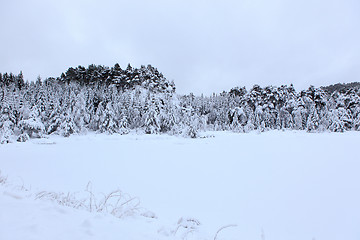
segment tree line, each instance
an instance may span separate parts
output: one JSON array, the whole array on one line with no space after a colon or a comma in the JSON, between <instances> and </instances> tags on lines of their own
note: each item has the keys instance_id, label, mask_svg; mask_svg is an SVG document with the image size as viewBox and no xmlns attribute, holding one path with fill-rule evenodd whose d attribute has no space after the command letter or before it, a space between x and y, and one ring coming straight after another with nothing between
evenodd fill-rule
<instances>
[{"instance_id":1,"label":"tree line","mask_svg":"<svg viewBox=\"0 0 360 240\"><path fill-rule=\"evenodd\" d=\"M276 87L272 86L262 87L255 85L248 91L245 87L236 87L227 92L208 96L182 95L176 94L174 83L168 80L155 68L150 65L134 68L129 65L124 70L117 64L112 67L91 65L86 68L82 66L70 68L59 77L42 80L40 76L35 82L24 81L22 72L17 75L5 73L0 75L0 142L25 141L31 138L40 138L53 133L67 137L73 134L86 133L87 131L126 134L132 131L139 131L149 134L165 133L196 138L200 132L210 130L221 131L248 132L256 130L261 132L275 129L302 130L310 132L329 131L338 132L360 130L360 92L358 83L340 84L319 88L311 86L306 90L297 93L292 85Z\"/></svg>"}]
</instances>

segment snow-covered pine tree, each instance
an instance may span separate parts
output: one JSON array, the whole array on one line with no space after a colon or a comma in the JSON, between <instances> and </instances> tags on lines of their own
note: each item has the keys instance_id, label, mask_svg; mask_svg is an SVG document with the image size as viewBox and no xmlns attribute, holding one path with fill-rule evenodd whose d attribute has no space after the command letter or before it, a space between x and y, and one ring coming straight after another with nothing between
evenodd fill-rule
<instances>
[{"instance_id":1,"label":"snow-covered pine tree","mask_svg":"<svg viewBox=\"0 0 360 240\"><path fill-rule=\"evenodd\" d=\"M65 137L69 137L71 135L77 132L77 127L69 111L68 109L68 111L61 115L61 121L59 126L57 130L57 132L61 135Z\"/></svg>"},{"instance_id":2,"label":"snow-covered pine tree","mask_svg":"<svg viewBox=\"0 0 360 240\"><path fill-rule=\"evenodd\" d=\"M254 126L255 120L255 116L254 112L250 106L246 106L244 110L244 111L246 115L247 119L246 125L244 127L244 132L248 133L249 132L255 129L255 124Z\"/></svg>"},{"instance_id":3,"label":"snow-covered pine tree","mask_svg":"<svg viewBox=\"0 0 360 240\"><path fill-rule=\"evenodd\" d=\"M167 132L171 134L176 134L178 131L175 126L178 124L178 109L176 105L177 105L178 101L173 98L177 98L170 95L164 95L163 98L164 105L162 109L160 109L160 117L159 115L160 123L160 131L163 132Z\"/></svg>"},{"instance_id":4,"label":"snow-covered pine tree","mask_svg":"<svg viewBox=\"0 0 360 240\"><path fill-rule=\"evenodd\" d=\"M315 105L312 105L310 108L309 117L308 115L307 124L307 128L306 128L308 132L314 132L318 129L319 125L319 121L320 121Z\"/></svg>"},{"instance_id":5,"label":"snow-covered pine tree","mask_svg":"<svg viewBox=\"0 0 360 240\"><path fill-rule=\"evenodd\" d=\"M10 116L10 111L9 107L5 106L5 107L3 106L1 110L0 121L0 142L1 144L8 143L12 141L11 137L13 136L14 125L15 125L11 120L9 114Z\"/></svg>"},{"instance_id":6,"label":"snow-covered pine tree","mask_svg":"<svg viewBox=\"0 0 360 240\"><path fill-rule=\"evenodd\" d=\"M285 107L282 107L280 110L279 116L281 124L281 129L293 129L293 120L292 116Z\"/></svg>"},{"instance_id":7,"label":"snow-covered pine tree","mask_svg":"<svg viewBox=\"0 0 360 240\"><path fill-rule=\"evenodd\" d=\"M119 122L119 128L118 133L122 135L130 133L129 132L128 123L127 116L124 114L122 114L122 115Z\"/></svg>"},{"instance_id":8,"label":"snow-covered pine tree","mask_svg":"<svg viewBox=\"0 0 360 240\"><path fill-rule=\"evenodd\" d=\"M186 137L195 138L199 137L199 118L197 114L195 113L191 114L191 112L187 122L187 125L184 130L184 136Z\"/></svg>"},{"instance_id":9,"label":"snow-covered pine tree","mask_svg":"<svg viewBox=\"0 0 360 240\"><path fill-rule=\"evenodd\" d=\"M345 128L343 123L340 119L338 110L336 109L332 109L328 112L327 117L329 120L329 130L335 132L344 132Z\"/></svg>"},{"instance_id":10,"label":"snow-covered pine tree","mask_svg":"<svg viewBox=\"0 0 360 240\"><path fill-rule=\"evenodd\" d=\"M266 104L265 105L263 108L263 122L262 120L263 127L265 130L274 129L275 127L275 123L276 119L273 113L272 112L271 108Z\"/></svg>"},{"instance_id":11,"label":"snow-covered pine tree","mask_svg":"<svg viewBox=\"0 0 360 240\"><path fill-rule=\"evenodd\" d=\"M245 114L242 109L243 108L235 107L234 109L230 109L229 114L230 115L229 117L231 120L230 129L235 132L244 132L244 127L243 125L245 121L246 123L245 117L244 119Z\"/></svg>"},{"instance_id":12,"label":"snow-covered pine tree","mask_svg":"<svg viewBox=\"0 0 360 240\"><path fill-rule=\"evenodd\" d=\"M116 112L112 103L113 102L108 102L105 109L104 114L104 118L100 125L100 131L103 132L107 132L111 134L114 133L118 132L119 126L116 114Z\"/></svg>"},{"instance_id":13,"label":"snow-covered pine tree","mask_svg":"<svg viewBox=\"0 0 360 240\"><path fill-rule=\"evenodd\" d=\"M303 106L299 106L295 108L293 112L293 119L294 123L293 128L295 130L303 130L304 128L303 129L303 124L302 113L304 110Z\"/></svg>"},{"instance_id":14,"label":"snow-covered pine tree","mask_svg":"<svg viewBox=\"0 0 360 240\"><path fill-rule=\"evenodd\" d=\"M263 107L261 105L257 105L255 109L255 114L254 112L255 118L255 124L254 122L255 127L258 131L263 132L267 129L265 127L264 116Z\"/></svg>"},{"instance_id":15,"label":"snow-covered pine tree","mask_svg":"<svg viewBox=\"0 0 360 240\"><path fill-rule=\"evenodd\" d=\"M73 120L76 126L77 131L80 132L86 131L87 126L90 122L91 118L91 113L87 110L90 108L87 108L86 103L86 91L82 86L78 93L75 97L74 105L72 111Z\"/></svg>"},{"instance_id":16,"label":"snow-covered pine tree","mask_svg":"<svg viewBox=\"0 0 360 240\"><path fill-rule=\"evenodd\" d=\"M147 99L145 107L144 122L144 129L146 134L150 134L159 133L161 128L160 127L160 121L159 117L160 111L158 99L153 95L149 95Z\"/></svg>"}]
</instances>

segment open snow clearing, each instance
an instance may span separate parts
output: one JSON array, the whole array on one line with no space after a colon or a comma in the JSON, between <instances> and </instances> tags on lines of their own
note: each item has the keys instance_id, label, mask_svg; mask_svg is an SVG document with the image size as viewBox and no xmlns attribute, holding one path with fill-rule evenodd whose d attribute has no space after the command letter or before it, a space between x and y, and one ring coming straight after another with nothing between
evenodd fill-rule
<instances>
[{"instance_id":1,"label":"open snow clearing","mask_svg":"<svg viewBox=\"0 0 360 240\"><path fill-rule=\"evenodd\" d=\"M0 168L3 181L0 185L0 240L35 239L41 240L56 239L208 239L244 239L309 240L313 239L340 240L356 240L360 238L360 183L359 132L333 133L311 133L292 131L271 131L263 133L238 134L227 132L208 132L203 134L204 138L193 139L164 135L141 135L132 133L125 135L88 134L83 136L75 135L66 138L53 136L46 139L33 139L27 142L0 145ZM71 196L89 203L92 192L99 199L118 189L128 197L139 200L136 211L117 217L109 211L90 211L86 208L74 208L49 199L55 196ZM38 197L40 192L56 194Z\"/></svg>"}]
</instances>

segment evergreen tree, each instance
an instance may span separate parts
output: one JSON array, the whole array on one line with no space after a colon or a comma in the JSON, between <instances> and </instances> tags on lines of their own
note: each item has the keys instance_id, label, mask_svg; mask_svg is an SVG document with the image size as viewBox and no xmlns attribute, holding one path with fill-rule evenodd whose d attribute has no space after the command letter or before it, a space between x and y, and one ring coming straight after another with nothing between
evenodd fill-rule
<instances>
[{"instance_id":1,"label":"evergreen tree","mask_svg":"<svg viewBox=\"0 0 360 240\"><path fill-rule=\"evenodd\" d=\"M312 105L310 109L310 112L307 121L307 131L309 132L313 132L317 130L319 126L319 119L320 121L315 105Z\"/></svg>"},{"instance_id":2,"label":"evergreen tree","mask_svg":"<svg viewBox=\"0 0 360 240\"><path fill-rule=\"evenodd\" d=\"M129 132L128 126L128 122L127 118L125 114L123 114L120 120L119 125L119 131L118 131L121 135L128 134Z\"/></svg>"},{"instance_id":3,"label":"evergreen tree","mask_svg":"<svg viewBox=\"0 0 360 240\"><path fill-rule=\"evenodd\" d=\"M30 111L29 117L28 119L24 118L24 119L20 121L19 125L22 134L26 134L27 135L31 138L40 138L44 135L45 131L45 127L41 120L41 116L40 109L36 106L34 106Z\"/></svg>"},{"instance_id":4,"label":"evergreen tree","mask_svg":"<svg viewBox=\"0 0 360 240\"><path fill-rule=\"evenodd\" d=\"M176 95L174 82L168 80L155 68L150 65L133 68L130 64L124 71L118 63L111 68L99 65L80 66L69 69L59 77L42 80L39 76L35 82L26 83L21 72L17 75L10 73L0 74L0 136L3 143L15 140L24 141L30 138L41 137L47 134L60 134L65 136L90 130L102 132L127 134L130 130L142 129L147 133L166 133L183 135L189 137L198 137L200 131L213 130L231 130L235 132L264 131L271 129L289 129L313 131L329 131L340 132L360 129L360 91L359 84L334 85L327 88L316 88L311 86L306 90L297 93L292 85L276 87L270 86L263 88L256 84L248 93L245 88L233 88L229 92L215 93L208 97L196 96L191 93L187 95Z\"/></svg>"},{"instance_id":5,"label":"evergreen tree","mask_svg":"<svg viewBox=\"0 0 360 240\"><path fill-rule=\"evenodd\" d=\"M160 111L157 99L153 96L149 96L145 107L144 124L145 132L146 134L150 134L159 133L161 128L160 126L160 122L159 115Z\"/></svg>"},{"instance_id":6,"label":"evergreen tree","mask_svg":"<svg viewBox=\"0 0 360 240\"><path fill-rule=\"evenodd\" d=\"M230 110L230 114L231 122L230 129L235 132L244 132L244 122L246 121L244 117L245 115L245 114L241 108L236 107L236 108Z\"/></svg>"}]
</instances>

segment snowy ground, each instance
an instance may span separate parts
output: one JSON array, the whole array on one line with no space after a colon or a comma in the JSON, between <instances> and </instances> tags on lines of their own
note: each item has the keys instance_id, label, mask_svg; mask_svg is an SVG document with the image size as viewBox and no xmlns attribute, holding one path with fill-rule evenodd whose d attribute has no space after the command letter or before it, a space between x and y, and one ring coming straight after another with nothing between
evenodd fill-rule
<instances>
[{"instance_id":1,"label":"snowy ground","mask_svg":"<svg viewBox=\"0 0 360 240\"><path fill-rule=\"evenodd\" d=\"M233 224L238 226L225 229L219 233L218 239L316 240L360 240L360 179L359 132L313 134L302 132L281 132L273 131L265 133L236 134L223 132L207 133L210 138L188 139L163 135L102 135L91 134L66 138L54 137L0 146L0 168L2 176L8 176L7 184L0 185L0 239L36 239L40 240L55 239L196 239L213 239L217 230L224 225ZM156 219L136 215L119 219L104 213L91 213L84 210L70 208L28 196L43 190L59 192L77 192L85 189L90 180L94 192L108 192L118 189L140 199L142 209L148 209L156 214ZM182 228L174 233L179 226L178 221L181 217L198 219L202 225L187 235L188 230ZM26 188L28 192L19 190L19 186Z\"/></svg>"}]
</instances>

